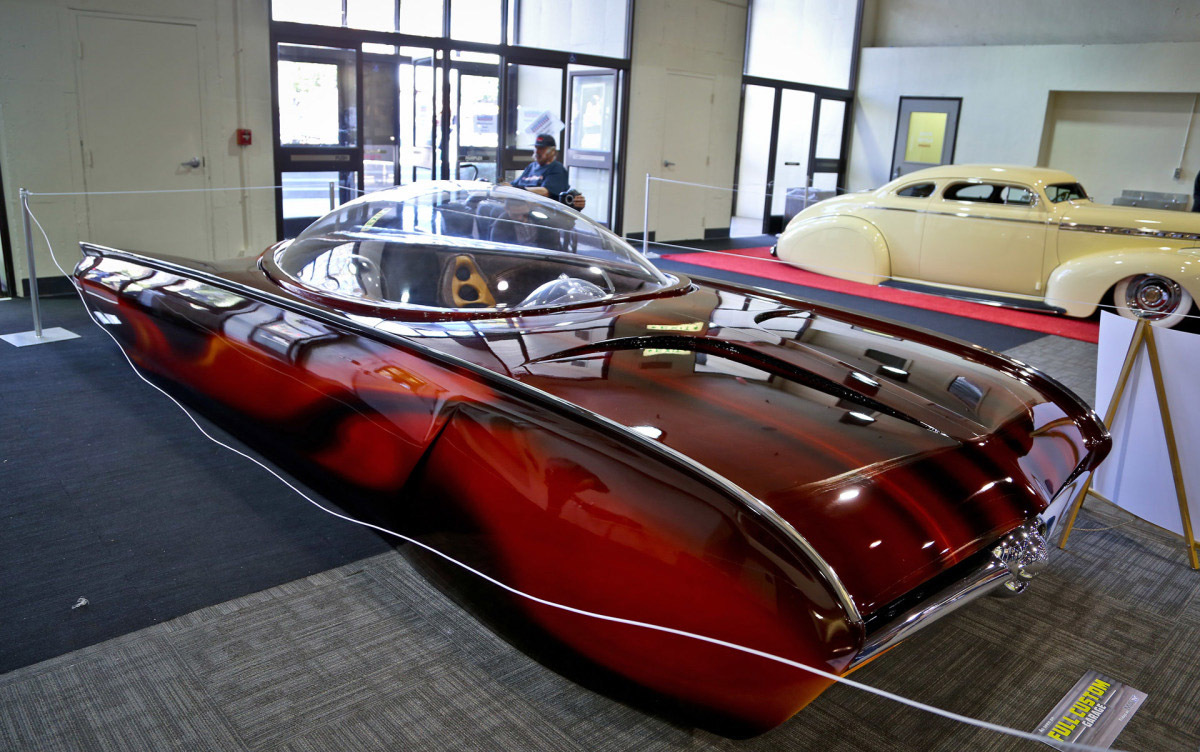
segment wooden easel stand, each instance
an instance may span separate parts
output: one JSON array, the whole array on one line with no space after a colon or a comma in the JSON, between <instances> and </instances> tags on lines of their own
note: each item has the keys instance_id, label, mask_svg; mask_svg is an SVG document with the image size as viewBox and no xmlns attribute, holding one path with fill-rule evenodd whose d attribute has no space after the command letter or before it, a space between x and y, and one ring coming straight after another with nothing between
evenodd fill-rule
<instances>
[{"instance_id":1,"label":"wooden easel stand","mask_svg":"<svg viewBox=\"0 0 1200 752\"><path fill-rule=\"evenodd\" d=\"M1122 398L1127 388L1128 380L1142 345L1146 347L1166 441L1191 568L1200 571L1200 559L1197 554L1197 545L1194 537L1179 456L1152 326L1144 319L1139 318L1104 419L1104 426L1111 431ZM1073 503L1062 535L1059 542L1059 548L1064 549L1083 503L1091 488L1092 477L1089 478Z\"/></svg>"}]
</instances>

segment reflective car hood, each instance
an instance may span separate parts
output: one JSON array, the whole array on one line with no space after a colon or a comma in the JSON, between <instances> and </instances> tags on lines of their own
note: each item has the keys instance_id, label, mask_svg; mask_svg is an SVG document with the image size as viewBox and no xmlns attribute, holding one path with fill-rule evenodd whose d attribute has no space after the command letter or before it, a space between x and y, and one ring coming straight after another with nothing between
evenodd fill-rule
<instances>
[{"instance_id":1,"label":"reflective car hood","mask_svg":"<svg viewBox=\"0 0 1200 752\"><path fill-rule=\"evenodd\" d=\"M1107 446L1093 413L1055 383L1015 362L973 346L825 307L795 308L783 301L712 282L683 295L601 315L578 315L545 323L521 322L500 337L484 323L474 327L481 337L443 337L426 343L479 363L632 428L711 468L769 505L806 537L835 569L865 615L981 549L1042 509L1085 458L1086 446Z\"/></svg>"}]
</instances>

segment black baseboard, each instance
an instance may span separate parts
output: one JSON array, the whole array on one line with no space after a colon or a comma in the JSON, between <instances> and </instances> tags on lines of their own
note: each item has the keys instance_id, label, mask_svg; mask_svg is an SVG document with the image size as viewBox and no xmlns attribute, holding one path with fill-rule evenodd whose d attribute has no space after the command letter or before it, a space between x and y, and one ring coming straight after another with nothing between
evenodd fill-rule
<instances>
[{"instance_id":1,"label":"black baseboard","mask_svg":"<svg viewBox=\"0 0 1200 752\"><path fill-rule=\"evenodd\" d=\"M642 240L643 236L643 232L630 232L626 237L627 240ZM656 231L650 231L648 240L653 243L656 239Z\"/></svg>"},{"instance_id":2,"label":"black baseboard","mask_svg":"<svg viewBox=\"0 0 1200 752\"><path fill-rule=\"evenodd\" d=\"M75 289L69 280L61 275L52 277L38 277L38 291L39 297L55 297L72 296L76 294ZM22 287L22 295L28 299L30 295L29 279L23 279L21 283Z\"/></svg>"},{"instance_id":3,"label":"black baseboard","mask_svg":"<svg viewBox=\"0 0 1200 752\"><path fill-rule=\"evenodd\" d=\"M704 234L704 239L721 239L730 237L730 227L725 227L723 228L706 228Z\"/></svg>"}]
</instances>

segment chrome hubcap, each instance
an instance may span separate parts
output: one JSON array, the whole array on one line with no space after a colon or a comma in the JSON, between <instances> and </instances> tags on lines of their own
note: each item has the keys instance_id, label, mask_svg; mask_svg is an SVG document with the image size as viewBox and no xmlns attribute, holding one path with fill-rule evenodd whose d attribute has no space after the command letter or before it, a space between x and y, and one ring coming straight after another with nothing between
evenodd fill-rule
<instances>
[{"instance_id":1,"label":"chrome hubcap","mask_svg":"<svg viewBox=\"0 0 1200 752\"><path fill-rule=\"evenodd\" d=\"M1176 312L1180 305L1182 297L1182 288L1178 283L1157 275L1144 275L1135 279L1126 290L1125 301L1127 306L1140 316L1149 320L1159 320Z\"/></svg>"}]
</instances>

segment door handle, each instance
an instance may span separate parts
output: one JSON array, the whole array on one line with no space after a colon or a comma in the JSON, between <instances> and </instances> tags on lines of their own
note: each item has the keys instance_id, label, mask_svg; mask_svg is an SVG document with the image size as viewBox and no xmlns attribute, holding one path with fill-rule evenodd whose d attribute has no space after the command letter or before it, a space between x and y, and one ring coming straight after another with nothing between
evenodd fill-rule
<instances>
[{"instance_id":1,"label":"door handle","mask_svg":"<svg viewBox=\"0 0 1200 752\"><path fill-rule=\"evenodd\" d=\"M194 157L189 160L180 163L180 167L181 166L192 168L197 168L202 166L203 162L202 158L198 157Z\"/></svg>"},{"instance_id":2,"label":"door handle","mask_svg":"<svg viewBox=\"0 0 1200 752\"><path fill-rule=\"evenodd\" d=\"M676 163L672 161L666 160L663 161L663 166L669 168L676 166Z\"/></svg>"}]
</instances>

